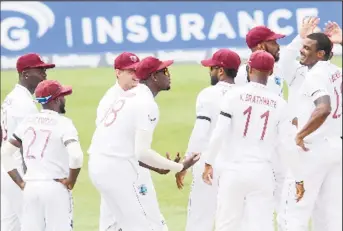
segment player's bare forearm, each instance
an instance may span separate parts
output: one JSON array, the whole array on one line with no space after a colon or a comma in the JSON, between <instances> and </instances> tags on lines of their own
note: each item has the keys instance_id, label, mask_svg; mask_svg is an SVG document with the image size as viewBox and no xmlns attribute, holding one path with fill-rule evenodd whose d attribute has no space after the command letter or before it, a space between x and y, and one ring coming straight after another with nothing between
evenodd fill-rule
<instances>
[{"instance_id":1,"label":"player's bare forearm","mask_svg":"<svg viewBox=\"0 0 343 231\"><path fill-rule=\"evenodd\" d=\"M73 188L75 184L81 169L82 168L78 168L76 169L70 169L68 179L68 188L71 189Z\"/></svg>"},{"instance_id":2,"label":"player's bare forearm","mask_svg":"<svg viewBox=\"0 0 343 231\"><path fill-rule=\"evenodd\" d=\"M24 188L25 183L17 170L18 169L14 169L8 172L9 175L16 184L22 189Z\"/></svg>"},{"instance_id":3,"label":"player's bare forearm","mask_svg":"<svg viewBox=\"0 0 343 231\"><path fill-rule=\"evenodd\" d=\"M298 134L298 137L303 138L307 137L309 135L318 129L325 121L330 114L331 112L330 96L322 96L315 101L316 108L312 114L309 120L301 130Z\"/></svg>"}]
</instances>

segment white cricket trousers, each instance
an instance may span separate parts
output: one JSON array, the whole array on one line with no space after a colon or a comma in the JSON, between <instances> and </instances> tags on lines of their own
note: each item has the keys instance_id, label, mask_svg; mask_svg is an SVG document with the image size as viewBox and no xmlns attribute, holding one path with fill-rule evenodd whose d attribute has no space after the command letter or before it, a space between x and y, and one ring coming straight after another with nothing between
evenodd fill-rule
<instances>
[{"instance_id":1,"label":"white cricket trousers","mask_svg":"<svg viewBox=\"0 0 343 231\"><path fill-rule=\"evenodd\" d=\"M139 166L137 160L105 156L106 155L91 155L89 161L89 173L91 181L104 199L117 221L117 229L121 229L124 231L163 231L165 227L164 223L161 219L160 212L158 206L158 202L150 203L150 199L149 194L152 193L147 180L141 177L138 170Z\"/></svg>"},{"instance_id":2,"label":"white cricket trousers","mask_svg":"<svg viewBox=\"0 0 343 231\"><path fill-rule=\"evenodd\" d=\"M274 231L273 215L274 209L274 198L273 193L275 185L275 182L272 168L270 163L231 163L228 169L222 170L219 179L217 207L215 226L215 231ZM243 226L245 230L241 230ZM242 224L246 222L248 224Z\"/></svg>"},{"instance_id":3,"label":"white cricket trousers","mask_svg":"<svg viewBox=\"0 0 343 231\"><path fill-rule=\"evenodd\" d=\"M112 213L107 203L106 202L103 197L101 197L100 208L99 229L99 231L117 231L117 222L113 212ZM153 204L153 206L148 206L147 209L152 209L152 211L146 213L154 213L156 208L159 208L157 197L153 182L151 176L150 171L147 169L143 167L139 166L138 170L141 178L142 179L147 182L147 188L150 193L145 195L145 200L149 200L149 204ZM160 214L162 224L166 222L162 214ZM168 231L168 227L165 223L163 231ZM155 211L158 212L160 211Z\"/></svg>"},{"instance_id":4,"label":"white cricket trousers","mask_svg":"<svg viewBox=\"0 0 343 231\"><path fill-rule=\"evenodd\" d=\"M22 227L21 231L73 231L73 204L71 192L62 184L53 180L46 180L44 181L27 181L23 193L23 204Z\"/></svg>"},{"instance_id":5,"label":"white cricket trousers","mask_svg":"<svg viewBox=\"0 0 343 231\"><path fill-rule=\"evenodd\" d=\"M202 157L193 167L192 170L193 179L190 193L189 195L188 210L186 226L186 231L212 231L214 226L215 217L217 200L218 182L217 171L214 172L214 176L213 185L209 185L204 182L202 178L202 174L204 170L205 163Z\"/></svg>"},{"instance_id":6,"label":"white cricket trousers","mask_svg":"<svg viewBox=\"0 0 343 231\"><path fill-rule=\"evenodd\" d=\"M8 231L21 231L22 206L23 198L22 192L18 185L14 182L5 170L1 166L1 230ZM21 174L19 167L18 170Z\"/></svg>"},{"instance_id":7,"label":"white cricket trousers","mask_svg":"<svg viewBox=\"0 0 343 231\"><path fill-rule=\"evenodd\" d=\"M309 220L312 215L312 231L342 231L342 145L341 140L335 142L323 141L310 146L308 152L302 152L301 154L304 170L304 182L305 194L301 201L295 203L295 179L289 174L285 182L282 204L278 218L279 231L308 231L308 226Z\"/></svg>"}]
</instances>

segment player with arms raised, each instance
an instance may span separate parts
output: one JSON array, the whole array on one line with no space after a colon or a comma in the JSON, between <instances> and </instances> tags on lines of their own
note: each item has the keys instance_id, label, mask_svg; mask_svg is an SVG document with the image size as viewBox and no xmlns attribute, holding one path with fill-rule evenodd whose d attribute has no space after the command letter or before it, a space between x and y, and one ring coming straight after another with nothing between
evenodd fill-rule
<instances>
[{"instance_id":1,"label":"player with arms raised","mask_svg":"<svg viewBox=\"0 0 343 231\"><path fill-rule=\"evenodd\" d=\"M72 230L72 200L71 191L75 184L83 162L83 153L80 146L77 132L71 120L61 115L65 113L65 96L72 93L71 87L65 87L60 85L57 81L49 80L45 80L38 85L35 91L37 101L41 103L43 108L39 113L28 116L20 123L13 134L12 138L2 146L1 154L4 167L12 179L23 191L23 206L22 231L40 231L49 230L68 231ZM24 157L27 167L27 171L23 180L19 173L15 164L14 155L21 148L23 149Z\"/></svg>"},{"instance_id":2,"label":"player with arms raised","mask_svg":"<svg viewBox=\"0 0 343 231\"><path fill-rule=\"evenodd\" d=\"M111 109L96 128L89 151L90 155L89 166L89 172L92 182L103 197L116 218L118 223L118 229L134 231L149 231L151 230L162 231L165 225L161 222L159 208L154 209L155 213L149 213L153 210L147 207L157 205L145 200L145 195L150 193L146 186L146 178L141 179L138 160L152 167L180 172L192 166L199 158L196 154L182 164L176 163L161 156L151 149L151 144L154 130L159 118L159 110L154 98L160 91L170 90L170 75L167 67L171 65L174 61L167 61L163 62L153 57L147 57L140 62L136 69L136 75L141 81L142 85L127 92L112 103ZM109 184L108 176L112 177Z\"/></svg>"},{"instance_id":3,"label":"player with arms raised","mask_svg":"<svg viewBox=\"0 0 343 231\"><path fill-rule=\"evenodd\" d=\"M38 113L35 103L32 96L38 84L47 78L46 69L54 68L56 64L47 64L42 61L38 54L30 53L20 57L17 61L16 67L19 75L19 82L15 86L15 87L6 97L1 106L1 126L2 142L7 141L12 135L19 123L27 116L33 114ZM22 210L22 193L8 175L2 166L1 175L1 230L12 231L20 231ZM19 150L15 154L15 163L19 173L22 175L26 169L25 165L22 160L22 155Z\"/></svg>"},{"instance_id":4,"label":"player with arms raised","mask_svg":"<svg viewBox=\"0 0 343 231\"><path fill-rule=\"evenodd\" d=\"M266 86L269 77L272 73L275 62L273 56L264 51L256 51L251 56L248 63L250 83L244 86L238 87L227 93L223 100L220 114L207 151L203 154L206 162L203 178L206 183L213 184L213 166L219 154L223 165L224 165L220 175L217 202L216 231L236 231L241 229L243 218L243 213L247 215L248 224L243 225L249 230L262 231L274 231L273 219L274 205L274 199L273 195L274 187L273 173L271 163L273 157L275 145L281 145L287 140L292 140L295 130L287 111L287 103L281 97L269 90ZM222 143L230 141L230 152L221 149ZM300 200L303 191L300 191L298 196ZM295 143L292 148L296 148Z\"/></svg>"}]
</instances>

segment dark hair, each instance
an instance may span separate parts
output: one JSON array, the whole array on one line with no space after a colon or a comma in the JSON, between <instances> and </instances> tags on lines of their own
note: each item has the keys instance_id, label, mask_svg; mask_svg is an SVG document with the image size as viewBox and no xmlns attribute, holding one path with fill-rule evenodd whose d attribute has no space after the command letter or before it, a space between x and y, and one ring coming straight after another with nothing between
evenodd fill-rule
<instances>
[{"instance_id":1,"label":"dark hair","mask_svg":"<svg viewBox=\"0 0 343 231\"><path fill-rule=\"evenodd\" d=\"M226 76L234 78L238 75L237 74L238 71L234 69L231 69L223 68L224 72L226 75Z\"/></svg>"},{"instance_id":2,"label":"dark hair","mask_svg":"<svg viewBox=\"0 0 343 231\"><path fill-rule=\"evenodd\" d=\"M327 60L331 59L330 58L333 46L332 42L331 41L328 36L323 33L313 33L309 35L306 37L312 40L314 40L318 43L316 45L317 51L323 50L325 53L324 59Z\"/></svg>"}]
</instances>

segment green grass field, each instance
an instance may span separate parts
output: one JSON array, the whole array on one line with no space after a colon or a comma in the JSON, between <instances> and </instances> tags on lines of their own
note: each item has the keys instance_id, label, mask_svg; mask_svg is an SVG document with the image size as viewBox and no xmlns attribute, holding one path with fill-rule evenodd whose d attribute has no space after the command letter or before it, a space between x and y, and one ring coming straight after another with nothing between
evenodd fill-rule
<instances>
[{"instance_id":1,"label":"green grass field","mask_svg":"<svg viewBox=\"0 0 343 231\"><path fill-rule=\"evenodd\" d=\"M115 76L112 68L83 69L60 69L56 68L48 71L48 78L58 80L63 84L73 85L74 94L67 98L67 116L72 119L79 132L81 143L86 157L83 169L73 193L74 197L74 217L75 231L94 231L98 230L99 207L99 195L91 183L87 172L88 158L86 151L90 143L92 134L95 128L95 116L96 108L100 99L108 88L115 82ZM155 132L153 144L153 148L162 154L168 151L173 154L177 152L184 153L187 147L188 140L192 129L195 118L195 102L198 92L209 84L208 68L204 68L199 65L175 65L170 68L172 80L172 89L168 92L163 92L158 95L157 100L160 110L160 121ZM186 186L182 191L178 190L175 183L173 174L162 176L153 173L154 182L162 212L166 219L170 231L183 231L185 226L188 196L190 187L191 177L188 175L186 182ZM16 71L1 71L1 102L18 80ZM342 58L336 58L332 61L337 65L342 66Z\"/></svg>"}]
</instances>

